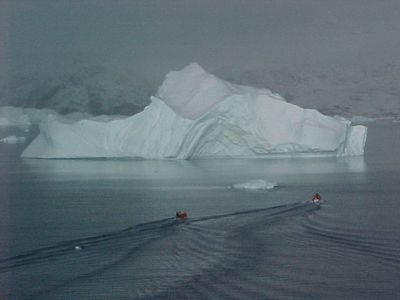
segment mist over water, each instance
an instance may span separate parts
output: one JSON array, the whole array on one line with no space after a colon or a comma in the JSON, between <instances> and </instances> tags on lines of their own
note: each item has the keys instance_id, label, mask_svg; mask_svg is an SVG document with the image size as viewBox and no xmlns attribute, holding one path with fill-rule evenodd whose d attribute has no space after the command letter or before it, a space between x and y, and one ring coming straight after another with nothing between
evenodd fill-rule
<instances>
[{"instance_id":1,"label":"mist over water","mask_svg":"<svg viewBox=\"0 0 400 300\"><path fill-rule=\"evenodd\" d=\"M177 70L193 62L197 62L210 72L233 82L269 88L283 95L287 100L299 105L320 110L327 114L381 116L399 116L398 98L400 94L397 83L400 75L399 56L400 45L397 33L400 29L400 6L398 1L385 0L378 3L374 0L341 1L333 3L322 1L253 1L249 3L242 1L162 1L120 1L113 3L93 0L89 1L1 1L2 20L1 39L5 47L1 48L2 81L0 95L1 103L23 106L55 108L60 112L84 111L96 114L134 114L149 101L149 95L154 95L164 76L169 70Z\"/></svg>"}]
</instances>

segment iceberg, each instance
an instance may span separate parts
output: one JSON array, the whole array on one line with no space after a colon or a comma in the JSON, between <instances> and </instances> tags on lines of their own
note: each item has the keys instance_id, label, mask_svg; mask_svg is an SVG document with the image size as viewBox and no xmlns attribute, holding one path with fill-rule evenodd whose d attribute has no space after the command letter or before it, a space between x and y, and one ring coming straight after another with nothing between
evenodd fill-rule
<instances>
[{"instance_id":1,"label":"iceberg","mask_svg":"<svg viewBox=\"0 0 400 300\"><path fill-rule=\"evenodd\" d=\"M305 109L287 102L279 95L268 90L233 84L218 78L202 69L196 62L178 71L169 72L155 96L151 97L151 102L142 112L126 118L84 119L74 121L50 113L39 125L40 133L24 151L21 157L30 158L124 158L158 159L185 159L235 157L267 157L275 155L327 155L334 156L363 155L367 132L367 127L360 125L352 126L350 121L343 118L326 116L313 109Z\"/></svg>"}]
</instances>

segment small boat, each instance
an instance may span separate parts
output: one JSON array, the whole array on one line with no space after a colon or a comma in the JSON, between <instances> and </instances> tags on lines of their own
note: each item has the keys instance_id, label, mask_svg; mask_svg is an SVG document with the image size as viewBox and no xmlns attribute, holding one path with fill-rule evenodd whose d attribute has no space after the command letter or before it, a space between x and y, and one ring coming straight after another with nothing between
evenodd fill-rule
<instances>
[{"instance_id":1,"label":"small boat","mask_svg":"<svg viewBox=\"0 0 400 300\"><path fill-rule=\"evenodd\" d=\"M176 219L182 219L180 220L186 219L188 215L187 214L185 211L177 211L176 214Z\"/></svg>"},{"instance_id":2,"label":"small boat","mask_svg":"<svg viewBox=\"0 0 400 300\"><path fill-rule=\"evenodd\" d=\"M320 203L320 202L322 198L320 194L319 193L315 193L312 198L313 199L311 199L313 203Z\"/></svg>"}]
</instances>

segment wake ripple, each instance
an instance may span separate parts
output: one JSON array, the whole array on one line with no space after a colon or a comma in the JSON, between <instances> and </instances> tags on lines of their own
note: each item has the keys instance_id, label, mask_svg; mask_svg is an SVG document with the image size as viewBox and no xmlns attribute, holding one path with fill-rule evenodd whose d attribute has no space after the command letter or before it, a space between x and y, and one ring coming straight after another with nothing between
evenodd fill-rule
<instances>
[{"instance_id":1,"label":"wake ripple","mask_svg":"<svg viewBox=\"0 0 400 300\"><path fill-rule=\"evenodd\" d=\"M6 299L125 299L273 299L282 298L308 299L312 297L318 299L399 299L400 291L397 284L400 280L400 260L397 244L388 236L377 237L366 231L360 231L358 227L344 228L334 220L329 222L323 212L315 214L321 207L309 202L299 202L294 204L188 219L183 221L170 218L138 225L118 231L97 236L67 241L12 257L0 260L0 289Z\"/></svg>"},{"instance_id":2,"label":"wake ripple","mask_svg":"<svg viewBox=\"0 0 400 300\"><path fill-rule=\"evenodd\" d=\"M242 256L250 254L248 245L252 244L253 252L257 247L257 242L250 243L252 238L250 232L257 228L273 227L274 223L279 222L314 211L319 208L311 203L295 203L295 204L245 211L222 215L210 216L182 221L170 218L135 226L122 230L101 235L62 242L51 246L34 250L15 256L0 260L0 278L3 283L0 287L6 291L7 298L26 299L64 299L65 295L78 299L102 299L118 297L133 299L166 298L171 292L175 300L187 294L176 293L176 289L183 285L190 287L192 297L196 292L201 298L210 293L209 279L222 276L226 272L231 272ZM234 289L219 287L218 293L233 297L232 293L243 293ZM251 294L245 286L243 292Z\"/></svg>"},{"instance_id":3,"label":"wake ripple","mask_svg":"<svg viewBox=\"0 0 400 300\"><path fill-rule=\"evenodd\" d=\"M346 232L339 226L327 226L323 224L315 222L310 222L304 225L307 234L312 235L314 239L317 238L321 243L325 242L335 246L339 246L341 250L345 249L349 251L357 252L359 255L363 255L367 257L373 257L379 259L384 263L386 263L390 266L394 266L398 268L400 264L400 255L398 245L393 245L390 240L387 240L383 237L371 237L368 233L352 232L348 229Z\"/></svg>"}]
</instances>

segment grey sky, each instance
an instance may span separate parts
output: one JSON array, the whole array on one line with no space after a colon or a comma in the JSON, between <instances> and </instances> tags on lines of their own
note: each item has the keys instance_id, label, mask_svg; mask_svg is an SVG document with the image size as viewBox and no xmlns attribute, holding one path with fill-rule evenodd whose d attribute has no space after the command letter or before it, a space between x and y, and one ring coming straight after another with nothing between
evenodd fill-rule
<instances>
[{"instance_id":1,"label":"grey sky","mask_svg":"<svg viewBox=\"0 0 400 300\"><path fill-rule=\"evenodd\" d=\"M45 1L13 1L9 9L11 49L15 58L25 63L35 61L57 63L64 57L68 59L89 60L144 67L148 64L152 67L160 63L164 65L184 64L196 60L208 65L225 64L251 65L261 63L265 60L281 61L281 58L293 60L336 59L344 59L343 54L350 57L382 53L387 57L400 49L400 1L337 0L333 1L284 1L256 1L252 0L232 1L187 1L105 1Z\"/></svg>"},{"instance_id":2,"label":"grey sky","mask_svg":"<svg viewBox=\"0 0 400 300\"><path fill-rule=\"evenodd\" d=\"M2 39L8 36L7 48L2 50L1 68L5 69L4 53L8 52L8 66L13 74L33 73L37 75L62 72L74 64L98 64L125 69L159 79L170 69L178 69L195 60L210 71L224 67L230 67L238 70L251 69L261 65L322 64L346 64L357 61L373 64L397 62L400 57L400 0L267 0L263 1L249 0L158 0L128 1L40 0L20 1L1 0Z\"/></svg>"}]
</instances>

